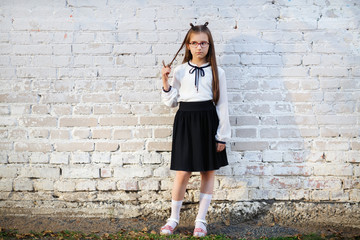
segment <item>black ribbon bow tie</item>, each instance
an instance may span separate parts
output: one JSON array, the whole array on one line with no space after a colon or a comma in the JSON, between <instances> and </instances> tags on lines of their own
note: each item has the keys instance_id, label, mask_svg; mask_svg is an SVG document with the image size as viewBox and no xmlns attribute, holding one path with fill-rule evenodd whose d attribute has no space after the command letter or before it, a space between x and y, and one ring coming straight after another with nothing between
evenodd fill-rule
<instances>
[{"instance_id":1,"label":"black ribbon bow tie","mask_svg":"<svg viewBox=\"0 0 360 240\"><path fill-rule=\"evenodd\" d=\"M205 71L202 69L210 66L210 64L207 65L202 67L199 67L195 65L190 64L190 60L188 63L192 68L189 71L190 75L191 74L195 72L195 86L197 89L198 92L199 82L200 75L202 77L206 76L205 75Z\"/></svg>"}]
</instances>

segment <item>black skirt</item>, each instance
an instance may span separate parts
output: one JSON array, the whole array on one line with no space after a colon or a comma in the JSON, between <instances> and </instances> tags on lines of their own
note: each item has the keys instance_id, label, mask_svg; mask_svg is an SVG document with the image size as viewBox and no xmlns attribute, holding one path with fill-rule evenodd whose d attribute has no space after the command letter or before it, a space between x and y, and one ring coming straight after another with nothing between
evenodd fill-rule
<instances>
[{"instance_id":1,"label":"black skirt","mask_svg":"<svg viewBox=\"0 0 360 240\"><path fill-rule=\"evenodd\" d=\"M209 101L197 102L180 102L180 106L177 112L174 120L173 133L171 163L170 170L191 171L205 171L216 170L223 166L228 165L226 150L219 152L216 151L216 141L215 137L219 123L219 119L213 102L210 99Z\"/></svg>"}]
</instances>

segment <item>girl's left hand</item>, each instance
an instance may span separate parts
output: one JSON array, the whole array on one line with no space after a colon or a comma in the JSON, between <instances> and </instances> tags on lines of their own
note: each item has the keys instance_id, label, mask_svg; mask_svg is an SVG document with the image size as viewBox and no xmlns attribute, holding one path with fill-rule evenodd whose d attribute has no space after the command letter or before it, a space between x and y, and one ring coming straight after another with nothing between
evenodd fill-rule
<instances>
[{"instance_id":1,"label":"girl's left hand","mask_svg":"<svg viewBox=\"0 0 360 240\"><path fill-rule=\"evenodd\" d=\"M217 152L220 152L224 150L226 145L227 144L220 143L216 143L216 146Z\"/></svg>"}]
</instances>

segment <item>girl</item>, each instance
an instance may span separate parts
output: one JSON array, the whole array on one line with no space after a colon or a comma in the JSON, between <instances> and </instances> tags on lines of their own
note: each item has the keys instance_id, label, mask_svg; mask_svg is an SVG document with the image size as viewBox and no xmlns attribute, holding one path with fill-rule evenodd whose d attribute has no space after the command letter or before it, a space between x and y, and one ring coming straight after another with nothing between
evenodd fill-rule
<instances>
[{"instance_id":1,"label":"girl","mask_svg":"<svg viewBox=\"0 0 360 240\"><path fill-rule=\"evenodd\" d=\"M179 108L174 119L171 164L170 169L176 171L172 194L171 215L167 222L160 230L160 234L167 235L172 234L179 223L180 212L187 184L192 172L200 172L201 180L199 210L195 223L194 236L199 237L206 236L207 232L205 217L212 198L215 170L228 164L225 148L226 141L230 139L231 133L228 111L227 95L225 73L216 63L215 50L212 35L206 24L196 26L190 24L191 28L187 33L181 47L170 64L163 67L161 73L163 83L162 102L169 107L176 107L179 103ZM174 69L172 85L168 84L168 76L171 70L171 64L185 45L186 49L183 64Z\"/></svg>"}]
</instances>

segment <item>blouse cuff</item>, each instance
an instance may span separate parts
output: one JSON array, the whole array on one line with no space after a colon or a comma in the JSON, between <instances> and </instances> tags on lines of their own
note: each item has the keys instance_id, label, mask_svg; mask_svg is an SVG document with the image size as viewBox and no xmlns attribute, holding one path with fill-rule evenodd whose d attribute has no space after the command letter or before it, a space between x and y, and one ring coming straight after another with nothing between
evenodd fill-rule
<instances>
[{"instance_id":1,"label":"blouse cuff","mask_svg":"<svg viewBox=\"0 0 360 240\"><path fill-rule=\"evenodd\" d=\"M171 84L169 88L167 91L163 88L165 87L162 87L162 90L167 93L168 92L170 92L172 87Z\"/></svg>"},{"instance_id":2,"label":"blouse cuff","mask_svg":"<svg viewBox=\"0 0 360 240\"><path fill-rule=\"evenodd\" d=\"M214 140L218 143L226 144L226 142L217 140Z\"/></svg>"}]
</instances>

